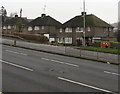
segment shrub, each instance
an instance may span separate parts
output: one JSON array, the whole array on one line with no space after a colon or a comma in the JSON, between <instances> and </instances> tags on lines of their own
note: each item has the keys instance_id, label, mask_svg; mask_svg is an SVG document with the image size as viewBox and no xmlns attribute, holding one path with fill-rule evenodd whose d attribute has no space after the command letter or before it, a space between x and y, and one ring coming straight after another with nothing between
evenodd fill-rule
<instances>
[{"instance_id":1,"label":"shrub","mask_svg":"<svg viewBox=\"0 0 120 94\"><path fill-rule=\"evenodd\" d=\"M14 35L19 36L27 40L38 41L42 43L47 43L48 42L48 38L42 35L34 34L28 34L18 33L14 33Z\"/></svg>"}]
</instances>

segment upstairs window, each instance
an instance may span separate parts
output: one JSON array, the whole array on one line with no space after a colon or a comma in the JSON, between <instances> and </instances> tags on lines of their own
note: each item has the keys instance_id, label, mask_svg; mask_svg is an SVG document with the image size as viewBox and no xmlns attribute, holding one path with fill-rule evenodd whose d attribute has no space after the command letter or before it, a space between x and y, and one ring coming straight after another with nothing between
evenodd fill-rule
<instances>
[{"instance_id":1,"label":"upstairs window","mask_svg":"<svg viewBox=\"0 0 120 94\"><path fill-rule=\"evenodd\" d=\"M6 26L3 26L3 29L7 29Z\"/></svg>"},{"instance_id":2,"label":"upstairs window","mask_svg":"<svg viewBox=\"0 0 120 94\"><path fill-rule=\"evenodd\" d=\"M40 30L39 27L40 26L36 26L35 25L34 30Z\"/></svg>"},{"instance_id":3,"label":"upstairs window","mask_svg":"<svg viewBox=\"0 0 120 94\"><path fill-rule=\"evenodd\" d=\"M40 27L43 29L41 30L44 30L44 26Z\"/></svg>"},{"instance_id":4,"label":"upstairs window","mask_svg":"<svg viewBox=\"0 0 120 94\"><path fill-rule=\"evenodd\" d=\"M72 32L72 28L68 28L68 26L65 30L65 32Z\"/></svg>"},{"instance_id":5,"label":"upstairs window","mask_svg":"<svg viewBox=\"0 0 120 94\"><path fill-rule=\"evenodd\" d=\"M91 31L91 28L89 27L86 29L89 31Z\"/></svg>"},{"instance_id":6,"label":"upstairs window","mask_svg":"<svg viewBox=\"0 0 120 94\"><path fill-rule=\"evenodd\" d=\"M62 28L60 28L60 33L62 33Z\"/></svg>"},{"instance_id":7,"label":"upstairs window","mask_svg":"<svg viewBox=\"0 0 120 94\"><path fill-rule=\"evenodd\" d=\"M109 31L112 31L112 28L109 28Z\"/></svg>"},{"instance_id":8,"label":"upstairs window","mask_svg":"<svg viewBox=\"0 0 120 94\"><path fill-rule=\"evenodd\" d=\"M9 29L13 28L9 25L8 28Z\"/></svg>"},{"instance_id":9,"label":"upstairs window","mask_svg":"<svg viewBox=\"0 0 120 94\"><path fill-rule=\"evenodd\" d=\"M76 30L76 32L83 32L83 28L77 27Z\"/></svg>"},{"instance_id":10,"label":"upstairs window","mask_svg":"<svg viewBox=\"0 0 120 94\"><path fill-rule=\"evenodd\" d=\"M33 30L32 27L28 27L28 31L32 31Z\"/></svg>"}]
</instances>

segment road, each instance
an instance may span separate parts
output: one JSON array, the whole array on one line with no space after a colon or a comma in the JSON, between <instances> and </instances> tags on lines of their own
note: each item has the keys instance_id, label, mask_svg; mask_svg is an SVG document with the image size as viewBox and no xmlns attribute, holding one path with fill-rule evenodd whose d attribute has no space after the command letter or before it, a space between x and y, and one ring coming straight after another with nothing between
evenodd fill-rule
<instances>
[{"instance_id":1,"label":"road","mask_svg":"<svg viewBox=\"0 0 120 94\"><path fill-rule=\"evenodd\" d=\"M2 50L2 60L0 60L2 64L3 72L3 88L3 92L107 92L114 93L118 92L118 78L120 75L118 72L118 66L116 65L112 65L103 63L99 63L95 61L80 59L64 56L47 53L30 50L23 49L21 48L12 47L3 45Z\"/></svg>"}]
</instances>

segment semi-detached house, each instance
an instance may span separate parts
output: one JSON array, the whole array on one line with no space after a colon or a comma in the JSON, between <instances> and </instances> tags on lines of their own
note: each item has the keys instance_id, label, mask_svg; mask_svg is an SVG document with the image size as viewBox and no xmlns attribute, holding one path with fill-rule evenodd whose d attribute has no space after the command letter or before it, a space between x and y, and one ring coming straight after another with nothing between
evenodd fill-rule
<instances>
[{"instance_id":1,"label":"semi-detached house","mask_svg":"<svg viewBox=\"0 0 120 94\"><path fill-rule=\"evenodd\" d=\"M95 40L108 40L112 37L111 35L113 32L113 27L109 24L99 18L92 14L88 15L86 15L85 18L85 24L86 22L85 27L86 27L85 30L85 38L87 44L87 42L91 43ZM77 16L64 23L62 26L62 28L58 34L58 42L61 43L66 43L75 45L79 43L80 44L82 45L84 36L83 31L83 15L78 15L80 16Z\"/></svg>"},{"instance_id":2,"label":"semi-detached house","mask_svg":"<svg viewBox=\"0 0 120 94\"><path fill-rule=\"evenodd\" d=\"M50 42L53 41L57 41L57 35L60 30L60 29L62 25L61 23L50 16L46 16L46 14L42 14L41 17L39 17L35 19L26 25L26 28L24 29L24 33L34 34L38 34L43 35L48 37Z\"/></svg>"},{"instance_id":3,"label":"semi-detached house","mask_svg":"<svg viewBox=\"0 0 120 94\"><path fill-rule=\"evenodd\" d=\"M22 32L26 24L28 23L27 18L18 17L18 15L15 15L15 17L10 18L6 20L3 24L3 28L2 32L5 33L9 33L18 32Z\"/></svg>"}]
</instances>

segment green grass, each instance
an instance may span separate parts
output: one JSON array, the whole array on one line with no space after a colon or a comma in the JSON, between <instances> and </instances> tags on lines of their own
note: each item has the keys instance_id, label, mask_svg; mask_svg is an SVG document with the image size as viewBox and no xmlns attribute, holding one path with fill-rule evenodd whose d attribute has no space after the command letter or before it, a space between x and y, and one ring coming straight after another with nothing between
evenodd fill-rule
<instances>
[{"instance_id":1,"label":"green grass","mask_svg":"<svg viewBox=\"0 0 120 94\"><path fill-rule=\"evenodd\" d=\"M117 54L119 53L120 55L120 51L117 49L106 48L94 47L77 47L77 49L81 49L86 50L95 51L108 53Z\"/></svg>"},{"instance_id":2,"label":"green grass","mask_svg":"<svg viewBox=\"0 0 120 94\"><path fill-rule=\"evenodd\" d=\"M97 52L112 53L112 54L120 54L120 50L117 49L113 49L113 48L101 48L101 47L75 47L75 48L77 48L77 49L82 49L82 50L97 51ZM54 46L64 46L64 44L58 44L58 43L42 43L38 41L32 41L32 40L30 40L25 42L37 43L37 44L47 44L47 45L54 45ZM65 45L66 47L71 45ZM12 39L12 38L11 38ZM19 39L18 40L19 40ZM72 47L72 46L71 46ZM73 48L74 48L74 47Z\"/></svg>"}]
</instances>

